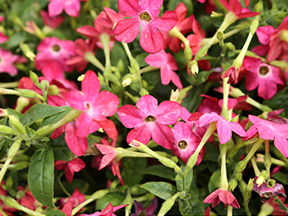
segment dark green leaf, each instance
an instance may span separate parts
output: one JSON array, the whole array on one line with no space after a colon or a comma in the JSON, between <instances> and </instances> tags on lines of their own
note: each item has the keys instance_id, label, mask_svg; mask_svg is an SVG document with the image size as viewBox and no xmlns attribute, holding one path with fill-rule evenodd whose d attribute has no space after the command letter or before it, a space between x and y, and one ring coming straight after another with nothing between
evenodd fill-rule
<instances>
[{"instance_id":1,"label":"dark green leaf","mask_svg":"<svg viewBox=\"0 0 288 216\"><path fill-rule=\"evenodd\" d=\"M281 182L282 183L287 185L288 183L288 175L280 172L276 173L272 176L272 177Z\"/></svg>"},{"instance_id":2,"label":"dark green leaf","mask_svg":"<svg viewBox=\"0 0 288 216\"><path fill-rule=\"evenodd\" d=\"M144 170L143 170L141 174L146 174L159 176L160 177L169 179L174 180L176 175L173 169L166 167L165 167L161 165L153 165L155 166L150 166L148 167Z\"/></svg>"},{"instance_id":3,"label":"dark green leaf","mask_svg":"<svg viewBox=\"0 0 288 216\"><path fill-rule=\"evenodd\" d=\"M216 188L218 188L220 180L221 172L221 171L219 168L217 171L213 173L210 179L208 184L208 188L210 193Z\"/></svg>"},{"instance_id":4,"label":"dark green leaf","mask_svg":"<svg viewBox=\"0 0 288 216\"><path fill-rule=\"evenodd\" d=\"M138 55L135 57L135 59L138 63L140 67L142 67L147 66L147 62L146 64L145 59L148 55L148 53L142 53Z\"/></svg>"},{"instance_id":5,"label":"dark green leaf","mask_svg":"<svg viewBox=\"0 0 288 216\"><path fill-rule=\"evenodd\" d=\"M141 187L145 189L151 193L161 198L162 199L166 200L172 197L177 191L176 187L170 184L171 183L161 182L150 182L143 184Z\"/></svg>"},{"instance_id":6,"label":"dark green leaf","mask_svg":"<svg viewBox=\"0 0 288 216\"><path fill-rule=\"evenodd\" d=\"M97 200L96 204L96 208L97 210L104 209L105 209L108 204L110 203L114 206L116 206L121 205L125 198L126 197L119 193L109 193L107 194L103 197Z\"/></svg>"},{"instance_id":7,"label":"dark green leaf","mask_svg":"<svg viewBox=\"0 0 288 216\"><path fill-rule=\"evenodd\" d=\"M12 115L16 117L16 118L20 120L20 119L23 115L23 114L12 109L8 108L7 111L8 111L8 115Z\"/></svg>"},{"instance_id":8,"label":"dark green leaf","mask_svg":"<svg viewBox=\"0 0 288 216\"><path fill-rule=\"evenodd\" d=\"M199 84L203 83L207 80L209 76L213 71L214 70L209 70L211 71L203 71L199 72L196 76L195 74L195 80L196 78L195 84Z\"/></svg>"},{"instance_id":9,"label":"dark green leaf","mask_svg":"<svg viewBox=\"0 0 288 216\"><path fill-rule=\"evenodd\" d=\"M47 208L45 211L45 214L51 216L65 216L67 215L60 210L51 208Z\"/></svg>"},{"instance_id":10,"label":"dark green leaf","mask_svg":"<svg viewBox=\"0 0 288 216\"><path fill-rule=\"evenodd\" d=\"M31 160L30 166L28 172L28 182L31 192L37 201L38 201L42 204L48 207L54 207L53 201L54 179L54 158L52 149L48 148L49 149L40 149L35 152Z\"/></svg>"},{"instance_id":11,"label":"dark green leaf","mask_svg":"<svg viewBox=\"0 0 288 216\"><path fill-rule=\"evenodd\" d=\"M49 124L53 124L59 121L67 115L72 109L71 107L65 106L66 107L61 107L65 109L65 111L57 113L57 114L44 118L44 119L41 124L41 128L42 127Z\"/></svg>"},{"instance_id":12,"label":"dark green leaf","mask_svg":"<svg viewBox=\"0 0 288 216\"><path fill-rule=\"evenodd\" d=\"M71 151L68 147L64 139L64 135L62 135L55 139L52 139L50 148L51 147L52 148L54 155L54 159L57 160L70 161L72 158L73 153Z\"/></svg>"},{"instance_id":13,"label":"dark green leaf","mask_svg":"<svg viewBox=\"0 0 288 216\"><path fill-rule=\"evenodd\" d=\"M36 121L40 119L47 118L45 117L56 115L54 114L60 113L67 110L66 109L65 107L58 107L52 106L45 104L37 104L33 106L21 117L20 121L25 125L29 125Z\"/></svg>"},{"instance_id":14,"label":"dark green leaf","mask_svg":"<svg viewBox=\"0 0 288 216\"><path fill-rule=\"evenodd\" d=\"M190 194L183 199L180 199L179 202L179 209L182 215L185 216L202 215L204 215L204 208L202 203L195 194L191 191Z\"/></svg>"},{"instance_id":15,"label":"dark green leaf","mask_svg":"<svg viewBox=\"0 0 288 216\"><path fill-rule=\"evenodd\" d=\"M7 118L2 118L0 121L0 125L6 125L7 121Z\"/></svg>"},{"instance_id":16,"label":"dark green leaf","mask_svg":"<svg viewBox=\"0 0 288 216\"><path fill-rule=\"evenodd\" d=\"M139 183L141 180L143 176L144 175L139 175L146 167L146 163L147 159L145 158L125 158L124 157L122 166L123 168L122 175L124 183L129 186L132 186Z\"/></svg>"}]
</instances>

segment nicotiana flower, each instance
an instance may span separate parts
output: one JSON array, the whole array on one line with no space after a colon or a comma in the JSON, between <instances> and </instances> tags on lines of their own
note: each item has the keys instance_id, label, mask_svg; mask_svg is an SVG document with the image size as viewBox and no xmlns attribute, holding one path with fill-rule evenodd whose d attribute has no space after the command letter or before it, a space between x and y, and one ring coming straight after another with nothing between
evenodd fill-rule
<instances>
[{"instance_id":1,"label":"nicotiana flower","mask_svg":"<svg viewBox=\"0 0 288 216\"><path fill-rule=\"evenodd\" d=\"M70 184L72 181L74 176L74 172L78 172L82 170L86 165L84 161L79 158L76 158L70 161L63 161L59 160L55 161L55 168L56 170L60 170L64 169L64 171L66 178Z\"/></svg>"},{"instance_id":2,"label":"nicotiana flower","mask_svg":"<svg viewBox=\"0 0 288 216\"><path fill-rule=\"evenodd\" d=\"M288 140L287 142L288 134L288 124L284 123L285 124L281 124L265 120L255 116L251 115L248 116L248 117L250 121L251 121L253 125L251 126L247 132L247 138L244 139L248 139L252 137L258 133L260 138L267 140L274 140L274 144L277 149L282 153L284 157L288 157Z\"/></svg>"},{"instance_id":3,"label":"nicotiana flower","mask_svg":"<svg viewBox=\"0 0 288 216\"><path fill-rule=\"evenodd\" d=\"M205 11L207 14L211 14L212 12L216 10L216 6L213 0L196 0L201 3L205 3Z\"/></svg>"},{"instance_id":4,"label":"nicotiana flower","mask_svg":"<svg viewBox=\"0 0 288 216\"><path fill-rule=\"evenodd\" d=\"M50 17L48 13L49 12L43 11L45 10L40 10L40 14L45 25L46 25L54 29L56 29L58 26L62 24L65 18L66 17L60 16L56 16Z\"/></svg>"},{"instance_id":5,"label":"nicotiana flower","mask_svg":"<svg viewBox=\"0 0 288 216\"><path fill-rule=\"evenodd\" d=\"M190 157L195 151L199 144L201 140L192 130L192 129L189 124L182 122L177 122L172 130L174 138L174 144L171 150L173 154L177 156L179 158L185 163L187 163ZM197 159L196 165L200 164L202 160L202 158L204 154L204 148L202 148Z\"/></svg>"},{"instance_id":6,"label":"nicotiana flower","mask_svg":"<svg viewBox=\"0 0 288 216\"><path fill-rule=\"evenodd\" d=\"M199 119L199 124L201 127L208 124L212 122L216 122L217 132L217 133L219 137L219 141L221 144L225 144L226 143L231 139L232 135L232 131L239 135L239 136L243 137L247 136L247 135L245 131L238 122L231 122L227 121L224 117L217 114L218 113L211 112L213 113L206 113L202 115ZM192 117L191 115L190 119Z\"/></svg>"},{"instance_id":7,"label":"nicotiana flower","mask_svg":"<svg viewBox=\"0 0 288 216\"><path fill-rule=\"evenodd\" d=\"M26 189L28 188L24 188L20 186L17 187L18 191L23 191L24 195L24 196L19 199L17 199L17 202L23 206L34 211L35 211L38 206L36 205L38 204L36 200L32 194L29 190Z\"/></svg>"},{"instance_id":8,"label":"nicotiana flower","mask_svg":"<svg viewBox=\"0 0 288 216\"><path fill-rule=\"evenodd\" d=\"M140 45L146 52L151 53L157 53L163 48L164 44L164 38L163 33L166 33L171 30L176 24L178 19L177 14L173 11L167 11L163 14L161 18L158 17L163 0L152 0L148 1L144 0L119 0L118 3L119 13L128 19L123 19L118 22L114 29L114 33L118 41L122 41L126 43L132 42L137 36L141 26L140 41Z\"/></svg>"},{"instance_id":9,"label":"nicotiana flower","mask_svg":"<svg viewBox=\"0 0 288 216\"><path fill-rule=\"evenodd\" d=\"M99 211L92 214L82 214L79 216L102 216L100 215L107 216L117 216L114 214L112 214L116 211L128 205L129 204L117 206L113 207L111 203L109 203L106 207L105 209L101 210L101 212L99 212Z\"/></svg>"},{"instance_id":10,"label":"nicotiana flower","mask_svg":"<svg viewBox=\"0 0 288 216\"><path fill-rule=\"evenodd\" d=\"M42 40L39 44L37 48L38 53L36 54L35 61L35 66L37 70L41 70L42 74L47 77L64 79L64 71L67 72L71 72L73 69L73 67L69 66L68 67L65 63L66 60L75 55L75 46L73 41L67 40L61 40L55 37L46 37L46 38Z\"/></svg>"},{"instance_id":11,"label":"nicotiana flower","mask_svg":"<svg viewBox=\"0 0 288 216\"><path fill-rule=\"evenodd\" d=\"M240 208L240 206L238 202L231 192L227 190L219 189L217 189L204 199L203 203L212 203L212 206L213 208L220 203L220 201L224 203L224 205L229 205L235 208Z\"/></svg>"},{"instance_id":12,"label":"nicotiana flower","mask_svg":"<svg viewBox=\"0 0 288 216\"><path fill-rule=\"evenodd\" d=\"M262 45L257 46L252 49L252 53L253 52L260 56L265 56L269 50L270 46L269 47L270 39L271 35L273 34L275 30L273 26L267 25L269 26L262 26L257 28L256 33L257 36L259 41Z\"/></svg>"},{"instance_id":13,"label":"nicotiana flower","mask_svg":"<svg viewBox=\"0 0 288 216\"><path fill-rule=\"evenodd\" d=\"M155 196L152 202L148 207L144 209L143 205L141 204L143 203L138 202L135 200L134 199L135 213L132 213L131 216L139 216L143 215L150 216L155 216L157 215L153 214L157 208L158 203L157 198L156 196Z\"/></svg>"},{"instance_id":14,"label":"nicotiana flower","mask_svg":"<svg viewBox=\"0 0 288 216\"><path fill-rule=\"evenodd\" d=\"M7 73L12 76L18 75L16 74L18 73L17 68L13 65L16 63L21 63L26 62L26 59L20 56L12 54L9 50L4 49L0 47L0 73L4 73L3 72Z\"/></svg>"},{"instance_id":15,"label":"nicotiana flower","mask_svg":"<svg viewBox=\"0 0 288 216\"><path fill-rule=\"evenodd\" d=\"M50 18L51 17L56 16L61 14L63 10L70 16L74 17L78 17L79 12L81 7L80 1L87 1L85 0L47 0L50 1L50 2L48 6L48 10Z\"/></svg>"},{"instance_id":16,"label":"nicotiana flower","mask_svg":"<svg viewBox=\"0 0 288 216\"><path fill-rule=\"evenodd\" d=\"M119 100L117 96L112 93L108 91L104 91L100 92L101 85L98 78L94 72L88 69L81 84L81 91L71 91L65 94L64 97L68 103L72 108L84 111L79 117L79 125L76 131L76 136L81 137L87 137L92 128L94 132L101 127L107 134L111 139L115 139L117 136L117 131L114 123L106 118L107 116L111 116L115 114L118 108Z\"/></svg>"},{"instance_id":17,"label":"nicotiana flower","mask_svg":"<svg viewBox=\"0 0 288 216\"><path fill-rule=\"evenodd\" d=\"M71 216L72 214L72 209L77 206L81 203L85 201L85 195L80 192L79 191L77 187L76 187L72 195L72 196L69 197L66 202L64 198L61 199L61 202L64 203L64 204L61 210L68 216Z\"/></svg>"},{"instance_id":18,"label":"nicotiana flower","mask_svg":"<svg viewBox=\"0 0 288 216\"><path fill-rule=\"evenodd\" d=\"M241 3L240 4L239 0L229 0L229 2L226 0L219 0L222 5L226 8L228 12L232 12L236 15L237 19L241 19L249 17L251 17L261 14L257 12L252 12L246 8L242 8Z\"/></svg>"},{"instance_id":19,"label":"nicotiana flower","mask_svg":"<svg viewBox=\"0 0 288 216\"><path fill-rule=\"evenodd\" d=\"M178 17L178 21L175 27L173 28L177 28L183 35L189 33L191 30L191 22L189 17L186 17L187 13L187 9L186 5L182 2L180 2L176 7L174 10ZM172 36L168 33L165 38L165 44L164 48L165 50L168 45L170 50L176 53L178 53L180 49L180 39Z\"/></svg>"},{"instance_id":20,"label":"nicotiana flower","mask_svg":"<svg viewBox=\"0 0 288 216\"><path fill-rule=\"evenodd\" d=\"M273 208L273 212L271 213L273 216L286 215L288 214L278 206L280 205L276 202L275 203L275 198L273 197L272 196L269 200L265 201L264 205L267 204L271 206ZM284 204L286 197L286 196L284 197L279 197L279 198L286 208L288 208L288 204ZM285 191L283 187L279 192L280 193L286 194L285 193Z\"/></svg>"},{"instance_id":21,"label":"nicotiana flower","mask_svg":"<svg viewBox=\"0 0 288 216\"><path fill-rule=\"evenodd\" d=\"M129 132L126 139L129 144L133 139L134 139L145 144L149 142L152 136L153 141L167 149L171 149L173 145L173 135L171 130L168 126L176 123L180 115L181 111L181 107L179 103L171 101L163 101L158 107L158 103L157 99L149 95L145 95L140 98L136 104L137 108L131 105L125 105L119 108L117 112L120 120L125 127L134 129Z\"/></svg>"},{"instance_id":22,"label":"nicotiana flower","mask_svg":"<svg viewBox=\"0 0 288 216\"><path fill-rule=\"evenodd\" d=\"M254 89L258 86L258 93L259 97L260 97L267 100L271 99L277 92L277 84L283 84L282 80L280 78L281 70L279 67L275 67L262 62L261 59L252 57L245 57L244 61L243 61L245 69L247 70L246 74L245 85L247 90L250 91Z\"/></svg>"},{"instance_id":23,"label":"nicotiana flower","mask_svg":"<svg viewBox=\"0 0 288 216\"><path fill-rule=\"evenodd\" d=\"M4 35L0 30L0 43L3 43L8 40L8 36ZM0 15L0 24L4 19L4 17Z\"/></svg>"},{"instance_id":24,"label":"nicotiana flower","mask_svg":"<svg viewBox=\"0 0 288 216\"><path fill-rule=\"evenodd\" d=\"M167 53L163 50L161 50L161 51L155 54L150 54L145 58L145 62L151 66L156 68L160 67L161 81L163 85L167 85L171 81L176 85L178 89L182 89L183 87L178 75L173 71L178 69L176 61L170 53Z\"/></svg>"}]
</instances>

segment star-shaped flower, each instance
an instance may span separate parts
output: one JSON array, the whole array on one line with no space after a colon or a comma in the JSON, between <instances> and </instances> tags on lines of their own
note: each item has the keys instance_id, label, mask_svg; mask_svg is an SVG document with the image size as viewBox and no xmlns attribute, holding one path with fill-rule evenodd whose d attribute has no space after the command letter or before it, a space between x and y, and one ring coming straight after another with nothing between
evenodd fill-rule
<instances>
[{"instance_id":1,"label":"star-shaped flower","mask_svg":"<svg viewBox=\"0 0 288 216\"><path fill-rule=\"evenodd\" d=\"M238 202L231 192L227 190L217 189L217 190L213 192L208 196L204 199L203 203L212 203L212 206L213 208L220 203L220 201L224 203L225 205L229 205L235 208L240 208L240 206Z\"/></svg>"}]
</instances>

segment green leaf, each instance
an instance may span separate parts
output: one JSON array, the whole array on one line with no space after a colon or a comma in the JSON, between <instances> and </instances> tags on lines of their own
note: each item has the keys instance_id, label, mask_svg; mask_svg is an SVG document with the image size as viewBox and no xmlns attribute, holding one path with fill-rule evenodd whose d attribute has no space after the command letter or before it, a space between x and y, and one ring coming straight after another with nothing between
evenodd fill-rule
<instances>
[{"instance_id":1,"label":"green leaf","mask_svg":"<svg viewBox=\"0 0 288 216\"><path fill-rule=\"evenodd\" d=\"M41 119L51 116L55 115L55 114L63 112L67 110L67 108L65 107L58 107L52 106L45 104L37 104L33 106L21 117L20 121L25 125L29 125L38 120Z\"/></svg>"},{"instance_id":2,"label":"green leaf","mask_svg":"<svg viewBox=\"0 0 288 216\"><path fill-rule=\"evenodd\" d=\"M54 158L52 149L48 148L49 149L40 149L35 152L31 160L30 166L28 172L28 182L30 190L32 194L35 198L38 201L42 204L48 207L54 207L53 201L54 179Z\"/></svg>"},{"instance_id":3,"label":"green leaf","mask_svg":"<svg viewBox=\"0 0 288 216\"><path fill-rule=\"evenodd\" d=\"M171 183L161 182L149 182L144 184L140 187L145 189L151 193L161 198L162 199L166 200L172 197L177 191L176 187L170 184Z\"/></svg>"},{"instance_id":4,"label":"green leaf","mask_svg":"<svg viewBox=\"0 0 288 216\"><path fill-rule=\"evenodd\" d=\"M204 208L202 203L195 194L191 191L185 198L186 199L180 199L179 202L179 209L181 213L181 215L186 216L200 215L204 215Z\"/></svg>"},{"instance_id":5,"label":"green leaf","mask_svg":"<svg viewBox=\"0 0 288 216\"><path fill-rule=\"evenodd\" d=\"M125 198L126 197L119 193L109 193L107 194L101 198L97 200L96 205L96 209L98 210L103 209L107 208L106 207L109 203L109 202L114 206L116 206L121 205Z\"/></svg>"},{"instance_id":6,"label":"green leaf","mask_svg":"<svg viewBox=\"0 0 288 216\"><path fill-rule=\"evenodd\" d=\"M165 167L161 165L153 165L155 166L150 166L146 168L146 169L141 172L141 174L146 174L158 176L160 177L169 179L174 180L176 175L173 169L166 167Z\"/></svg>"},{"instance_id":7,"label":"green leaf","mask_svg":"<svg viewBox=\"0 0 288 216\"><path fill-rule=\"evenodd\" d=\"M65 216L67 215L60 210L51 208L47 208L45 211L45 214L51 216Z\"/></svg>"},{"instance_id":8,"label":"green leaf","mask_svg":"<svg viewBox=\"0 0 288 216\"><path fill-rule=\"evenodd\" d=\"M45 118L44 119L41 124L41 128L42 127L49 124L53 124L59 121L67 115L72 109L71 107L67 106L63 107L60 108L62 108L66 109L65 110L54 115L50 116L49 116Z\"/></svg>"},{"instance_id":9,"label":"green leaf","mask_svg":"<svg viewBox=\"0 0 288 216\"><path fill-rule=\"evenodd\" d=\"M129 186L133 186L139 183L143 177L143 175L139 175L146 167L147 159L145 158L125 158L124 157L122 166L123 168L122 175L124 183Z\"/></svg>"},{"instance_id":10,"label":"green leaf","mask_svg":"<svg viewBox=\"0 0 288 216\"><path fill-rule=\"evenodd\" d=\"M272 176L272 177L284 184L288 184L288 175L280 172L276 173Z\"/></svg>"},{"instance_id":11,"label":"green leaf","mask_svg":"<svg viewBox=\"0 0 288 216\"><path fill-rule=\"evenodd\" d=\"M213 173L209 181L208 185L208 189L210 193L216 188L218 188L220 180L221 172L221 171L219 168L217 171Z\"/></svg>"},{"instance_id":12,"label":"green leaf","mask_svg":"<svg viewBox=\"0 0 288 216\"><path fill-rule=\"evenodd\" d=\"M51 142L51 146L50 147L52 148L54 156L54 159L57 160L70 161L72 158L73 153L71 151L68 147L65 140L64 139L64 135L62 135L57 138L52 140Z\"/></svg>"}]
</instances>

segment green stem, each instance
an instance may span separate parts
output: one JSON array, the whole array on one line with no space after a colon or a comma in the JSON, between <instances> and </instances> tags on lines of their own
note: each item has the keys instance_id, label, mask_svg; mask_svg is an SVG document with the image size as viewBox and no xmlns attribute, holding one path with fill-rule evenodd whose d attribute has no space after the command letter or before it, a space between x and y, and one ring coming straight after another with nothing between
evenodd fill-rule
<instances>
[{"instance_id":1,"label":"green stem","mask_svg":"<svg viewBox=\"0 0 288 216\"><path fill-rule=\"evenodd\" d=\"M80 210L87 205L97 199L99 199L107 194L110 191L107 189L103 190L101 190L97 191L93 194L87 199L82 203L81 203L72 210L72 212L71 216L75 215Z\"/></svg>"},{"instance_id":2,"label":"green stem","mask_svg":"<svg viewBox=\"0 0 288 216\"><path fill-rule=\"evenodd\" d=\"M228 102L229 90L230 84L228 84L229 77L227 77L223 79L223 99L222 112L222 116L227 120L231 120L228 117Z\"/></svg>"},{"instance_id":3,"label":"green stem","mask_svg":"<svg viewBox=\"0 0 288 216\"><path fill-rule=\"evenodd\" d=\"M233 207L229 205L228 204L227 211L227 216L232 216L233 214Z\"/></svg>"},{"instance_id":4,"label":"green stem","mask_svg":"<svg viewBox=\"0 0 288 216\"><path fill-rule=\"evenodd\" d=\"M86 52L85 54L85 58L84 56L85 60L86 60L92 64L103 72L105 69L101 62L98 60L92 52Z\"/></svg>"},{"instance_id":5,"label":"green stem","mask_svg":"<svg viewBox=\"0 0 288 216\"><path fill-rule=\"evenodd\" d=\"M19 84L19 81L16 81L14 82L0 83L0 88L17 88Z\"/></svg>"},{"instance_id":6,"label":"green stem","mask_svg":"<svg viewBox=\"0 0 288 216\"><path fill-rule=\"evenodd\" d=\"M220 146L221 162L221 176L219 184L219 189L226 190L228 190L229 185L228 183L226 167L226 159L227 145L229 144L225 143L227 144L221 144Z\"/></svg>"},{"instance_id":7,"label":"green stem","mask_svg":"<svg viewBox=\"0 0 288 216\"><path fill-rule=\"evenodd\" d=\"M102 33L100 37L100 40L103 46L105 57L105 66L104 75L106 84L106 88L109 89L109 78L111 73L111 69L110 54L110 50L109 46L110 38L106 33Z\"/></svg>"},{"instance_id":8,"label":"green stem","mask_svg":"<svg viewBox=\"0 0 288 216\"><path fill-rule=\"evenodd\" d=\"M261 173L257 165L256 160L254 154L251 159L251 163L255 174L255 176L260 176Z\"/></svg>"},{"instance_id":9,"label":"green stem","mask_svg":"<svg viewBox=\"0 0 288 216\"><path fill-rule=\"evenodd\" d=\"M58 182L60 186L66 195L69 197L72 195L66 190L61 181L61 177L62 177L64 172L61 172L61 173L58 178Z\"/></svg>"},{"instance_id":10,"label":"green stem","mask_svg":"<svg viewBox=\"0 0 288 216\"><path fill-rule=\"evenodd\" d=\"M151 66L148 66L143 68L138 72L141 74L152 71L159 69L160 68L156 68Z\"/></svg>"}]
</instances>

